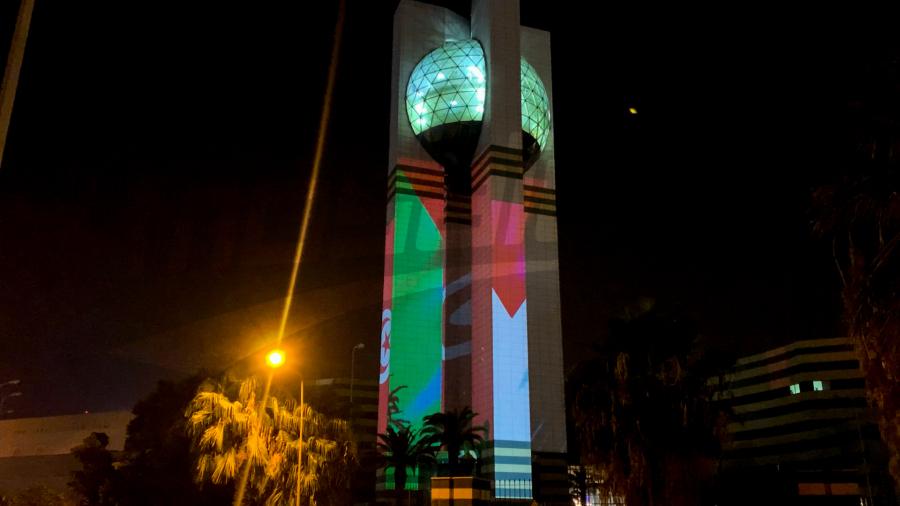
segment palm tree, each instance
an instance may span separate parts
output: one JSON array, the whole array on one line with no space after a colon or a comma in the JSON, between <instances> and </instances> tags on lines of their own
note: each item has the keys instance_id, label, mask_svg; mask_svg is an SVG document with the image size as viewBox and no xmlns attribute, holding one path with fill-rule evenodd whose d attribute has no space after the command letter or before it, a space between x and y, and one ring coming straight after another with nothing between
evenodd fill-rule
<instances>
[{"instance_id":1,"label":"palm tree","mask_svg":"<svg viewBox=\"0 0 900 506\"><path fill-rule=\"evenodd\" d=\"M424 417L423 434L430 443L446 450L448 454L448 463L451 476L460 472L459 466L460 454L464 449L471 449L483 442L486 428L482 426L472 426L473 420L477 415L469 406L461 409L435 413Z\"/></svg>"},{"instance_id":2,"label":"palm tree","mask_svg":"<svg viewBox=\"0 0 900 506\"><path fill-rule=\"evenodd\" d=\"M692 323L660 310L648 299L639 308L610 323L610 333L597 358L583 362L568 380L574 390L573 417L582 447L584 463L594 467L604 478L604 495L623 498L626 504L667 505L698 504L707 479L712 477L719 449L719 436L724 430L724 415L720 405L712 402L714 389L708 385L707 378L714 376L715 367L727 366L731 361L701 355L696 345L697 333Z\"/></svg>"},{"instance_id":3,"label":"palm tree","mask_svg":"<svg viewBox=\"0 0 900 506\"><path fill-rule=\"evenodd\" d=\"M377 444L382 460L382 467L390 467L394 469L394 486L396 498L396 505L400 504L406 485L409 470L433 462L433 450L429 441L408 426L396 426L392 424L387 426L386 432L378 435L379 440Z\"/></svg>"},{"instance_id":4,"label":"palm tree","mask_svg":"<svg viewBox=\"0 0 900 506\"><path fill-rule=\"evenodd\" d=\"M815 236L830 239L833 259L840 280L844 319L849 336L854 343L866 381L867 396L874 408L881 435L890 456L889 468L897 495L900 496L900 396L900 260L900 124L900 104L896 99L900 76L896 49L884 52L876 51L860 59L859 87L849 102L845 163L839 177L817 187L812 194L812 227Z\"/></svg>"},{"instance_id":5,"label":"palm tree","mask_svg":"<svg viewBox=\"0 0 900 506\"><path fill-rule=\"evenodd\" d=\"M292 399L282 402L274 395L269 397L265 409L260 409L257 382L251 378L240 382L229 380L219 382L207 381L200 388L186 410L188 432L192 439L197 461L196 478L199 483L207 481L217 484L229 483L237 477L243 466L249 465L248 488L257 499L267 505L295 504L298 494L307 504L330 503L344 491L344 479L356 466L356 450L346 421L328 418L306 405L299 406ZM303 466L298 470L299 428L302 413L304 423Z\"/></svg>"},{"instance_id":6,"label":"palm tree","mask_svg":"<svg viewBox=\"0 0 900 506\"><path fill-rule=\"evenodd\" d=\"M388 424L393 426L398 429L401 429L405 426L407 426L411 423L407 420L403 419L399 416L402 412L399 406L399 397L398 392L408 387L406 385L402 385L391 390L388 396Z\"/></svg>"}]
</instances>

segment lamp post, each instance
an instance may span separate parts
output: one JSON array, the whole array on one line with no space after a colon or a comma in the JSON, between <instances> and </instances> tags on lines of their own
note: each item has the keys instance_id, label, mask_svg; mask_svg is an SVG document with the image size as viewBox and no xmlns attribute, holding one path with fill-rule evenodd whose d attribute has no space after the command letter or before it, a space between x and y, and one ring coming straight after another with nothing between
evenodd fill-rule
<instances>
[{"instance_id":1,"label":"lamp post","mask_svg":"<svg viewBox=\"0 0 900 506\"><path fill-rule=\"evenodd\" d=\"M351 355L351 366L350 389L350 396L351 412L353 408L354 391L355 371L355 353L359 350L364 348L364 343L358 343L352 348Z\"/></svg>"},{"instance_id":2,"label":"lamp post","mask_svg":"<svg viewBox=\"0 0 900 506\"><path fill-rule=\"evenodd\" d=\"M302 479L302 459L303 447L304 417L304 381L301 374L300 397L300 416L298 432L298 464L296 492L296 506L300 506L301 489ZM277 349L271 351L266 357L267 366L272 369L271 374L274 374L274 370L284 365L285 359L285 353L281 350Z\"/></svg>"},{"instance_id":3,"label":"lamp post","mask_svg":"<svg viewBox=\"0 0 900 506\"><path fill-rule=\"evenodd\" d=\"M302 461L303 443L304 421L305 410L304 403L304 382L301 374L300 399L300 413L298 441L298 471L296 497L296 506L300 506L300 496L302 477Z\"/></svg>"}]
</instances>

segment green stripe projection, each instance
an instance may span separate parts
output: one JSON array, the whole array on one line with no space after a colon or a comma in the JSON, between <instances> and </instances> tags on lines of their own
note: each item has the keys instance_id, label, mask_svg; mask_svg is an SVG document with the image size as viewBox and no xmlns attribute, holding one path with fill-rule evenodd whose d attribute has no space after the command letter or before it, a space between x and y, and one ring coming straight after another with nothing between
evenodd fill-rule
<instances>
[{"instance_id":1,"label":"green stripe projection","mask_svg":"<svg viewBox=\"0 0 900 506\"><path fill-rule=\"evenodd\" d=\"M421 426L422 417L440 410L442 345L441 336L443 286L443 246L440 232L418 195L397 194L395 202L395 233L392 296L391 376L389 388L408 387L398 392L400 412L394 417L410 421L415 429ZM398 183L407 182L405 177L398 171Z\"/></svg>"}]
</instances>

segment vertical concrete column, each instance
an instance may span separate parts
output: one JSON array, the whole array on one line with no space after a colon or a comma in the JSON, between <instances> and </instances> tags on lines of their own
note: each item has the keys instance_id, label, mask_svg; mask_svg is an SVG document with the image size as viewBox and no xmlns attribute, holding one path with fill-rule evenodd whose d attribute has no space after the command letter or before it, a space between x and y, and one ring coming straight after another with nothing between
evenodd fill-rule
<instances>
[{"instance_id":1,"label":"vertical concrete column","mask_svg":"<svg viewBox=\"0 0 900 506\"><path fill-rule=\"evenodd\" d=\"M491 431L485 469L494 481L494 496L507 497L509 490L531 482L531 442L525 257L521 120L519 2L514 0L472 0L472 36L481 42L486 54L487 83L484 122L472 172L473 352L473 405Z\"/></svg>"},{"instance_id":2,"label":"vertical concrete column","mask_svg":"<svg viewBox=\"0 0 900 506\"><path fill-rule=\"evenodd\" d=\"M424 416L441 410L443 373L443 309L446 247L444 169L429 156L411 129L406 110L406 87L414 67L423 56L449 39L468 37L468 24L465 19L439 7L407 0L401 0L394 15L390 132L385 249L385 267L381 316L378 432L385 432L390 420L410 422L414 429L420 427ZM377 491L393 490L393 469L378 474Z\"/></svg>"},{"instance_id":3,"label":"vertical concrete column","mask_svg":"<svg viewBox=\"0 0 900 506\"><path fill-rule=\"evenodd\" d=\"M526 219L525 234L527 273L527 297L530 303L528 323L533 467L536 498L543 501L565 500L568 496L568 480L566 462L567 443L566 434L564 378L560 305L555 166L555 145L552 127L537 160L524 171L523 200ZM552 114L553 97L550 44L550 33L525 27L521 29L521 55L538 74L546 90Z\"/></svg>"},{"instance_id":4,"label":"vertical concrete column","mask_svg":"<svg viewBox=\"0 0 900 506\"><path fill-rule=\"evenodd\" d=\"M445 269L444 330L444 382L443 405L446 410L453 410L472 405L471 390L471 327L472 323L471 300L472 263L471 258L471 199L467 191L463 194L448 192L444 214L446 246Z\"/></svg>"}]
</instances>

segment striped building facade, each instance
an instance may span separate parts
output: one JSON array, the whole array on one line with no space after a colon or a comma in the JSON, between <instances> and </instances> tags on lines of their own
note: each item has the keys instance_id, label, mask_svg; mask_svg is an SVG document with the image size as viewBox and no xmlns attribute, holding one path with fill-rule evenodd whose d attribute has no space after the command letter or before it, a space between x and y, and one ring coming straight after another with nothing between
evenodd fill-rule
<instances>
[{"instance_id":1,"label":"striped building facade","mask_svg":"<svg viewBox=\"0 0 900 506\"><path fill-rule=\"evenodd\" d=\"M480 455L482 476L490 481L493 497L521 497L567 501L566 444L557 238L554 140L551 126L552 88L549 33L520 25L519 0L473 0L470 18L437 6L409 0L400 0L394 19L393 67L381 345L380 395L378 432L384 432L389 422L421 427L424 415L470 406L478 415L476 424L488 426L487 442ZM387 470L378 487L391 490L392 470Z\"/></svg>"},{"instance_id":2,"label":"striped building facade","mask_svg":"<svg viewBox=\"0 0 900 506\"><path fill-rule=\"evenodd\" d=\"M350 421L352 431L357 440L357 444L360 451L374 451L376 437L374 431L377 424L378 394L378 384L373 380L354 379L352 390L352 401L350 378L325 378L314 380L306 385L307 402L318 410Z\"/></svg>"},{"instance_id":3,"label":"striped building facade","mask_svg":"<svg viewBox=\"0 0 900 506\"><path fill-rule=\"evenodd\" d=\"M845 338L800 341L738 360L731 375L727 376L728 390L724 396L732 411L733 421L727 426L729 439L724 451L722 467L726 493L737 504L758 504L759 500L785 499L792 504L883 504L885 491L884 456L877 428L868 413L864 381L852 343Z\"/></svg>"},{"instance_id":4,"label":"striped building facade","mask_svg":"<svg viewBox=\"0 0 900 506\"><path fill-rule=\"evenodd\" d=\"M375 473L377 468L376 433L378 405L378 385L376 381L355 379L352 386L352 403L350 378L322 378L306 383L305 401L315 409L327 415L348 420L357 448L360 465L358 470L348 481L348 485L352 488L354 504L371 504L375 499Z\"/></svg>"}]
</instances>

